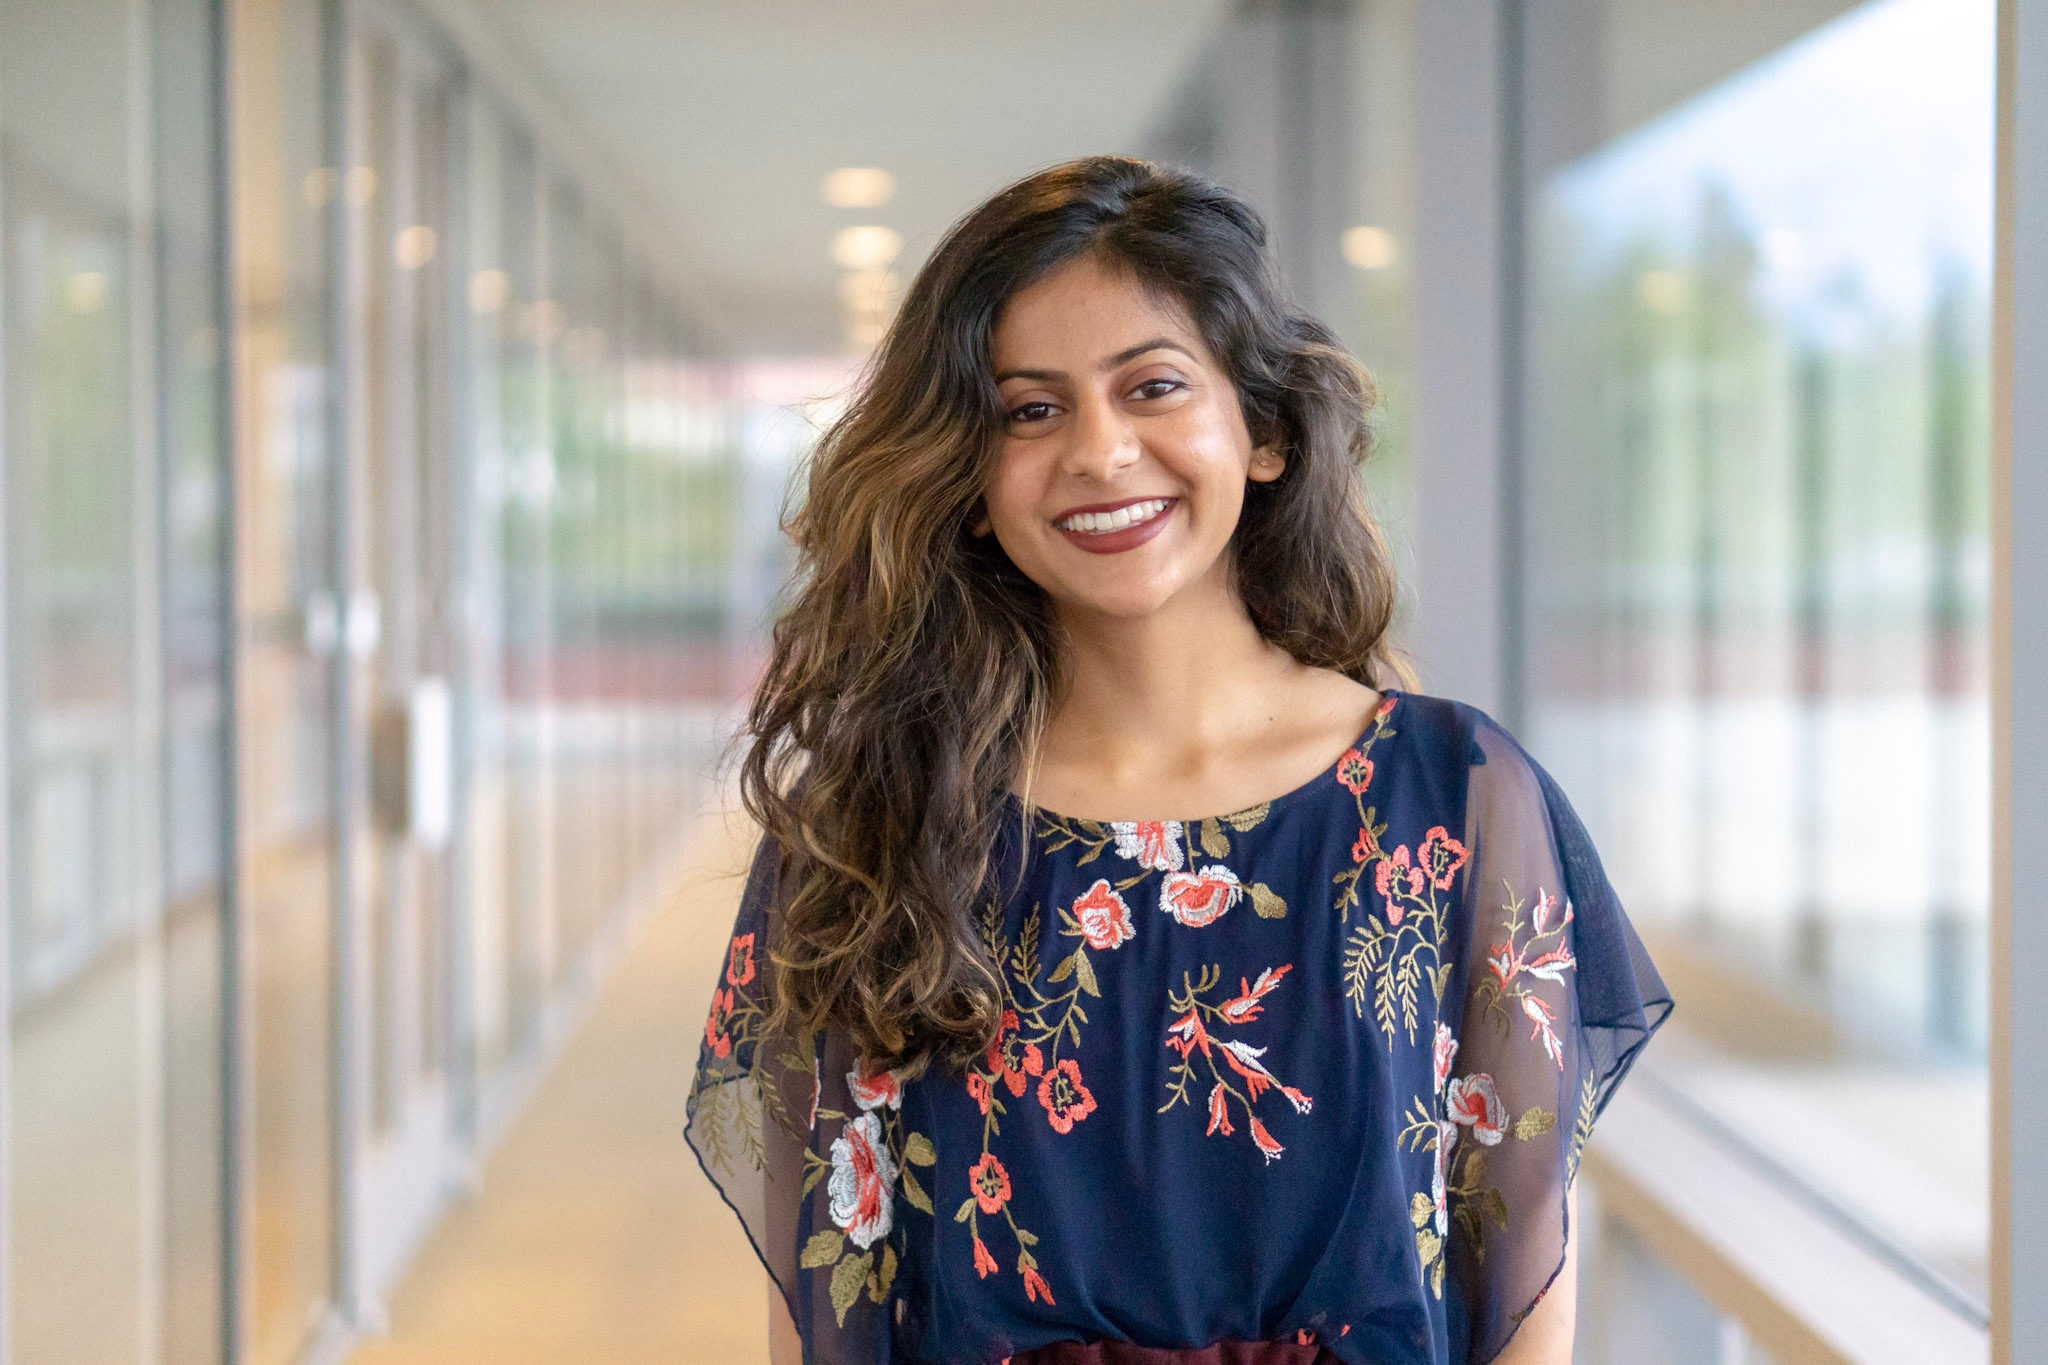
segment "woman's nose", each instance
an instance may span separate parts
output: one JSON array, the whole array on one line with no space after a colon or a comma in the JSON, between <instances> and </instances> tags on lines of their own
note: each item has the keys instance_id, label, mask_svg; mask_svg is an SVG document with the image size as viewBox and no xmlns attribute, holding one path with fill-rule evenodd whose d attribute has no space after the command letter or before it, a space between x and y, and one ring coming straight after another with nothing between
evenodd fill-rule
<instances>
[{"instance_id":1,"label":"woman's nose","mask_svg":"<svg viewBox=\"0 0 2048 1365\"><path fill-rule=\"evenodd\" d=\"M1077 405L1074 422L1069 427L1069 440L1063 461L1067 472L1100 481L1108 479L1138 458L1139 441L1127 418L1115 405L1099 401L1084 400Z\"/></svg>"}]
</instances>

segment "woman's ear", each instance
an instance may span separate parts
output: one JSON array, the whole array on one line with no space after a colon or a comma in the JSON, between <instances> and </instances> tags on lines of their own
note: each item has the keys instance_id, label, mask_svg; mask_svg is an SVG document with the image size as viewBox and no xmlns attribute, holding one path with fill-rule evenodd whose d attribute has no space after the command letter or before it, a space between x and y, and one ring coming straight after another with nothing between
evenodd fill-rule
<instances>
[{"instance_id":1,"label":"woman's ear","mask_svg":"<svg viewBox=\"0 0 2048 1365\"><path fill-rule=\"evenodd\" d=\"M1284 456L1274 449L1273 445L1263 445L1255 448L1246 475L1251 481L1268 482L1277 479L1284 470L1286 461Z\"/></svg>"},{"instance_id":2,"label":"woman's ear","mask_svg":"<svg viewBox=\"0 0 2048 1365\"><path fill-rule=\"evenodd\" d=\"M977 500L968 528L971 535L981 537L988 535L993 528L988 516L984 500Z\"/></svg>"}]
</instances>

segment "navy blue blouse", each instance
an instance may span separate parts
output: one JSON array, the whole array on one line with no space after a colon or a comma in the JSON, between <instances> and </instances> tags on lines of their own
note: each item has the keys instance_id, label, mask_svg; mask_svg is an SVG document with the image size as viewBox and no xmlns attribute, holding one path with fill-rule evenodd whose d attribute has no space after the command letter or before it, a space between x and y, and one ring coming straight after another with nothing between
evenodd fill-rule
<instances>
[{"instance_id":1,"label":"navy blue blouse","mask_svg":"<svg viewBox=\"0 0 2048 1365\"><path fill-rule=\"evenodd\" d=\"M1545 771L1482 711L1444 699L1389 691L1365 734L1316 779L1271 801L1227 814L1177 821L1100 823L1006 800L992 893L975 918L1008 996L999 1039L969 1072L863 1076L844 1039L763 1037L778 858L760 845L707 1019L686 1134L786 1297L810 1362L995 1362L1062 1340L1190 1349L1222 1342L1307 1342L1356 1365L1490 1361L1562 1266L1568 1186L1594 1119L1672 1003L1567 801Z\"/></svg>"}]
</instances>

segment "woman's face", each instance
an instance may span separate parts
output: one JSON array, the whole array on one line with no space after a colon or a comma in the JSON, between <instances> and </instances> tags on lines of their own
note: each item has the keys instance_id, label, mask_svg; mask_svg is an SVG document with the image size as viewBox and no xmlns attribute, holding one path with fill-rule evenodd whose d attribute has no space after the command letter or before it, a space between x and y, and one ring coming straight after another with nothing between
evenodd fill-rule
<instances>
[{"instance_id":1,"label":"woman's face","mask_svg":"<svg viewBox=\"0 0 2048 1365\"><path fill-rule=\"evenodd\" d=\"M1218 586L1226 571L1225 552L1240 516L1247 479L1267 481L1281 474L1282 457L1253 444L1228 375L1178 301L1152 293L1127 275L1089 256L1068 262L1013 297L1000 315L992 339L992 359L1007 418L999 456L973 533L994 535L1013 562L1062 608L1128 619L1153 613L1193 585Z\"/></svg>"}]
</instances>

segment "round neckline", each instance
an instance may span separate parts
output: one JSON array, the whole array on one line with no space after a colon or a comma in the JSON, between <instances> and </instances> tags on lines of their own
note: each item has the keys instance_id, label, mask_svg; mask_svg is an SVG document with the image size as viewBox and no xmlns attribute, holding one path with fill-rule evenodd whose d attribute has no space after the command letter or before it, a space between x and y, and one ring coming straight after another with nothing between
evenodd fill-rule
<instances>
[{"instance_id":1,"label":"round neckline","mask_svg":"<svg viewBox=\"0 0 2048 1365\"><path fill-rule=\"evenodd\" d=\"M1191 818L1175 817L1153 820L1102 819L1073 815L1035 804L1030 807L1033 813L1061 821L1099 825L1177 823L1189 829L1210 821L1222 822L1245 811L1265 807L1269 813L1318 788L1332 779L1346 756L1362 749L1381 723L1379 709L1401 694L1398 689L1380 688L1381 700L1364 729L1314 777L1279 795L1263 801L1256 801L1229 811ZM1007 785L1003 792L1007 801L1021 806L1024 798Z\"/></svg>"}]
</instances>

